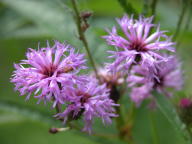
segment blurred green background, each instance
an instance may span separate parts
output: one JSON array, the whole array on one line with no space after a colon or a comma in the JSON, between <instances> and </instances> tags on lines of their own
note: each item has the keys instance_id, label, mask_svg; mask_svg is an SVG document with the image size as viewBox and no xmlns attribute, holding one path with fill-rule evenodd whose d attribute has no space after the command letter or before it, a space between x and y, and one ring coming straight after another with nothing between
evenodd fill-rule
<instances>
[{"instance_id":1,"label":"blurred green background","mask_svg":"<svg viewBox=\"0 0 192 144\"><path fill-rule=\"evenodd\" d=\"M37 48L39 42L41 47L46 44L46 40L55 40L66 41L83 51L81 42L77 38L77 33L70 9L66 5L70 5L70 0L42 0L0 0L0 144L86 144L111 144L124 143L113 137L108 139L100 137L89 136L73 130L56 134L49 134L48 130L53 126L60 126L60 123L52 119L55 110L50 109L50 107L43 104L36 105L36 100L32 98L28 101L25 101L25 97L19 97L19 93L13 90L14 86L9 82L13 69L13 63L17 63L22 59L24 59L27 48ZM104 28L110 28L116 23L114 18L122 16L124 12L117 0L78 0L78 5L81 10L89 10L93 12L93 16L89 19L90 27L86 32L90 48L98 65L106 61L106 51L108 48L101 36L105 34ZM152 144L155 130L160 144L182 144L183 140L180 136L158 110L150 113L145 105L137 109L136 116L136 121L134 127L133 134L136 144ZM186 9L184 18L179 36L177 40L179 44L177 51L183 63L185 78L185 83L184 90L175 96L176 102L179 94L183 96L192 96L192 29L188 20L192 15L192 7L189 5ZM176 30L178 19L181 13L183 5L182 0L159 0L157 6L156 13L157 17L156 22L161 24L161 29L169 30L169 34L173 34ZM103 133L106 132L111 134L116 133L115 125L104 127L100 121L96 121L94 127L94 131ZM133 7L140 13L143 8L144 0L129 0ZM149 113L154 115L152 122ZM155 129L151 127L154 122L156 127ZM186 23L190 25L186 30Z\"/></svg>"}]
</instances>

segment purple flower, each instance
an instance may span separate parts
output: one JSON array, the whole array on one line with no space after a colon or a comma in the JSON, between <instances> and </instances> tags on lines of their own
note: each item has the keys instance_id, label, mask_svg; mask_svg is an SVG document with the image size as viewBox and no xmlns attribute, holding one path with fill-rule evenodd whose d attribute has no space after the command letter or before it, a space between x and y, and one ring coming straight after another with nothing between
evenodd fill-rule
<instances>
[{"instance_id":1,"label":"purple flower","mask_svg":"<svg viewBox=\"0 0 192 144\"><path fill-rule=\"evenodd\" d=\"M109 89L107 89L105 84L101 85L99 85L97 80L93 77L89 77L87 83L78 85L77 88L72 89L67 92L67 94L65 91L65 95L68 95L69 99L68 99L70 103L66 105L66 108L63 113L61 113L57 114L57 117L62 118L64 118L64 123L68 120L73 119L72 120L80 118L82 115L85 123L83 130L88 132L91 133L92 129L92 123L94 118L101 118L104 124L111 124L112 120L111 121L111 117L116 117L115 110L112 106L119 106L112 101L114 100L109 99Z\"/></svg>"},{"instance_id":2,"label":"purple flower","mask_svg":"<svg viewBox=\"0 0 192 144\"><path fill-rule=\"evenodd\" d=\"M14 72L13 76L10 81L15 84L15 90L18 90L22 96L23 95L28 94L27 98L26 96L27 101L32 94L39 99L39 103L42 100L47 101L54 100L54 107L58 103L64 103L61 93L62 87L68 86L72 86L76 83L83 81L84 77L76 76L80 69L85 69L86 67L84 66L85 62L84 55L82 54L75 53L75 50L70 45L62 44L55 40L55 45L51 48L48 44L47 47L36 50L30 48L26 55L27 59L21 61L21 63L14 65L16 69Z\"/></svg>"},{"instance_id":3,"label":"purple flower","mask_svg":"<svg viewBox=\"0 0 192 144\"><path fill-rule=\"evenodd\" d=\"M133 16L129 17L126 15L121 18L122 19L117 19L117 21L120 26L121 30L124 34L121 34L117 32L117 28L114 26L111 31L107 30L107 32L110 34L102 37L107 41L108 44L116 47L116 51L108 51L113 55L109 57L115 59L115 61L111 64L109 64L109 69L112 71L117 71L124 70L127 72L130 66L134 63L144 65L148 68L154 68L154 64L158 61L167 61L167 57L162 56L159 52L159 50L166 50L174 52L174 47L172 46L176 43L171 42L171 38L169 38L166 34L165 36L165 31L160 31L160 29L159 25L152 24L152 21L153 17L147 18L140 16L138 20L133 19ZM156 30L151 34L152 29Z\"/></svg>"},{"instance_id":4,"label":"purple flower","mask_svg":"<svg viewBox=\"0 0 192 144\"><path fill-rule=\"evenodd\" d=\"M145 67L139 66L140 65L133 66L130 77L129 75L127 79L127 80L129 84L127 85L132 88L131 94L131 98L135 103L139 105L143 100L144 99L151 97L151 94L152 90L156 90L160 93L162 93L169 97L171 96L173 92L172 91L168 91L168 89L172 88L174 90L179 90L182 88L183 84L183 80L181 68L181 65L176 58L177 57L171 57L167 62L163 62L157 63L155 64L156 70L157 71L152 71L155 73L153 73L150 71Z\"/></svg>"},{"instance_id":5,"label":"purple flower","mask_svg":"<svg viewBox=\"0 0 192 144\"><path fill-rule=\"evenodd\" d=\"M180 106L182 108L188 108L192 106L192 102L191 99L187 98L182 98L180 101L179 107Z\"/></svg>"}]
</instances>

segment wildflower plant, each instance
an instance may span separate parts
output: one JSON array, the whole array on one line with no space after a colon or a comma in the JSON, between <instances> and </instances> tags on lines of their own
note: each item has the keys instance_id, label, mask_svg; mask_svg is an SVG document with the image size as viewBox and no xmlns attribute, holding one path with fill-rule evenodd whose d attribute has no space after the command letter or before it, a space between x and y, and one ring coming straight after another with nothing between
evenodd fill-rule
<instances>
[{"instance_id":1,"label":"wildflower plant","mask_svg":"<svg viewBox=\"0 0 192 144\"><path fill-rule=\"evenodd\" d=\"M67 42L62 43L62 41L55 40L53 45L49 45L49 41L45 47L29 48L26 53L26 58L19 63L14 65L14 70L10 81L15 85L15 90L19 92L21 96L26 95L26 101L35 98L39 105L42 100L45 104L50 103L52 109L56 109L56 113L53 114L55 121L61 121L61 128L54 128L50 129L51 134L72 129L88 133L90 135L99 135L93 128L95 121L100 120L105 126L114 123L116 124L117 134L118 138L131 144L135 143L135 137L133 131L135 119L135 111L140 108L153 105L153 109L159 109L171 123L173 123L177 130L183 133L186 141L191 142L191 130L188 128L191 123L191 118L185 116L190 112L191 104L191 100L186 98L181 99L180 105L177 104L178 114L171 100L175 97L175 92L182 90L184 83L183 72L181 62L176 50L176 43L172 38L167 30L162 30L160 24L156 24L154 13L147 17L142 14L139 14L123 0L119 0L124 9L129 8L134 14L125 14L120 18L116 18L117 24L111 28L106 27L105 35L100 37L108 48L106 52L113 61L109 62L104 61L101 65L97 64L91 51L85 33L89 26L89 18L93 14L90 12L79 12L76 0L71 0L72 11L75 19L78 33L78 39L83 43L78 48L73 46ZM83 47L85 48L85 52L82 51Z\"/></svg>"}]
</instances>

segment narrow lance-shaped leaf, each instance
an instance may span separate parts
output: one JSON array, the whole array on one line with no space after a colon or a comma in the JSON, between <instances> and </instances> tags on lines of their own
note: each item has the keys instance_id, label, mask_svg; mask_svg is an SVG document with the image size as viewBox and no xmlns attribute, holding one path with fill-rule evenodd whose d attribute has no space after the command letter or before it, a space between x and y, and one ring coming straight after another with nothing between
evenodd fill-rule
<instances>
[{"instance_id":1,"label":"narrow lance-shaped leaf","mask_svg":"<svg viewBox=\"0 0 192 144\"><path fill-rule=\"evenodd\" d=\"M163 95L156 92L154 92L154 97L156 101L157 105L159 108L159 109L168 120L178 132L182 135L183 135L184 138L189 141L190 140L190 136L187 130L186 131L186 126L181 120L176 110L169 100L164 96Z\"/></svg>"}]
</instances>

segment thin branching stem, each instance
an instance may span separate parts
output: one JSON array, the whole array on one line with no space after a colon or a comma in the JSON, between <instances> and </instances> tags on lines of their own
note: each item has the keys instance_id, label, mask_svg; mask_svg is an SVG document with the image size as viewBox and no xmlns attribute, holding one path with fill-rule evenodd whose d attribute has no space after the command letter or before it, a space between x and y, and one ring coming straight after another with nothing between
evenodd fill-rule
<instances>
[{"instance_id":1,"label":"thin branching stem","mask_svg":"<svg viewBox=\"0 0 192 144\"><path fill-rule=\"evenodd\" d=\"M175 41L180 31L181 27L184 17L185 13L187 9L187 5L188 7L187 2L184 2L183 0L183 4L181 13L179 17L179 18L176 29L175 33L173 37L173 38Z\"/></svg>"},{"instance_id":2,"label":"thin branching stem","mask_svg":"<svg viewBox=\"0 0 192 144\"><path fill-rule=\"evenodd\" d=\"M153 0L151 4L151 11L152 15L155 15L156 11L156 8L158 0Z\"/></svg>"},{"instance_id":3,"label":"thin branching stem","mask_svg":"<svg viewBox=\"0 0 192 144\"><path fill-rule=\"evenodd\" d=\"M82 20L80 16L79 9L78 11L76 0L71 0L73 8L75 15L76 23L78 31L79 37L79 38L82 42L84 46L86 51L91 64L94 70L96 76L99 80L99 78L96 66L92 56L89 49L88 43L85 37L83 29L81 28Z\"/></svg>"},{"instance_id":4,"label":"thin branching stem","mask_svg":"<svg viewBox=\"0 0 192 144\"><path fill-rule=\"evenodd\" d=\"M142 13L144 16L148 16L149 12L149 0L144 0L143 3L143 8Z\"/></svg>"},{"instance_id":5,"label":"thin branching stem","mask_svg":"<svg viewBox=\"0 0 192 144\"><path fill-rule=\"evenodd\" d=\"M118 0L118 1L120 5L124 10L127 14L134 14L135 17L139 16L138 15L137 11L133 8L131 4L126 0Z\"/></svg>"},{"instance_id":6,"label":"thin branching stem","mask_svg":"<svg viewBox=\"0 0 192 144\"><path fill-rule=\"evenodd\" d=\"M158 0L153 0L151 4L151 14L154 16L153 21L154 22L155 21L156 13L156 9Z\"/></svg>"},{"instance_id":7,"label":"thin branching stem","mask_svg":"<svg viewBox=\"0 0 192 144\"><path fill-rule=\"evenodd\" d=\"M188 16L185 27L185 31L187 31L189 28L191 20L192 8L192 0L189 5L189 10L188 8L189 12Z\"/></svg>"}]
</instances>

